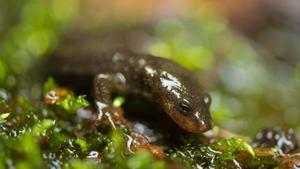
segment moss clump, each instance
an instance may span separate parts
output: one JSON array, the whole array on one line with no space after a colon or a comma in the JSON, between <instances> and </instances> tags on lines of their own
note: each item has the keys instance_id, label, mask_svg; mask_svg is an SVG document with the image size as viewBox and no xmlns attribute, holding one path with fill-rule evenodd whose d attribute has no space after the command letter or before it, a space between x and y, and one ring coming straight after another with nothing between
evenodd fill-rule
<instances>
[{"instance_id":1,"label":"moss clump","mask_svg":"<svg viewBox=\"0 0 300 169\"><path fill-rule=\"evenodd\" d=\"M219 139L208 145L193 145L189 144L175 149L170 151L169 155L172 159L192 168L200 168L198 167L207 168L260 168L264 168L273 167L278 165L278 159L275 153L265 156L261 157L256 155L256 154L250 145L244 141L240 139L234 138L229 139Z\"/></svg>"},{"instance_id":2,"label":"moss clump","mask_svg":"<svg viewBox=\"0 0 300 169\"><path fill-rule=\"evenodd\" d=\"M135 153L129 152L126 143L126 130L123 126L115 131L112 131L107 125L94 126L93 113L88 116L84 116L80 115L79 110L83 111L86 113L92 112L85 108L91 104L82 96L77 96L73 93L65 89L59 88L53 80L49 79L44 85L44 92L46 96L51 92L58 97L53 97L53 102L41 102L37 100L31 101L27 97L19 95L6 98L0 97L0 105L1 109L0 120L0 168L7 168L13 166L17 168L113 168L165 168L166 165L164 161L157 160L147 151L139 151ZM8 91L3 91L8 97L13 95ZM123 101L119 97L117 102Z\"/></svg>"}]
</instances>

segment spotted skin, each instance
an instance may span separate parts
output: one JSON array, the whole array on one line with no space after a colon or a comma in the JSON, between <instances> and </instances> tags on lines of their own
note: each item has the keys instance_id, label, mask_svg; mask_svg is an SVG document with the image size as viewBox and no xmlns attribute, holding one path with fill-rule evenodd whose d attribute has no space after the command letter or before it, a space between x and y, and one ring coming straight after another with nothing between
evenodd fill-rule
<instances>
[{"instance_id":1,"label":"spotted skin","mask_svg":"<svg viewBox=\"0 0 300 169\"><path fill-rule=\"evenodd\" d=\"M70 53L66 52L54 55L52 64L56 65L54 71L64 75L75 75L83 77L88 76L94 76L94 97L99 113L99 119L106 113L108 107L112 107L112 93L117 93L121 95L133 94L148 98L154 101L182 128L189 132L197 133L201 133L212 128L212 121L209 109L211 100L209 95L200 89L200 85L189 70L186 69L170 60L154 56L121 51L117 52L110 52L97 54L86 52Z\"/></svg>"}]
</instances>

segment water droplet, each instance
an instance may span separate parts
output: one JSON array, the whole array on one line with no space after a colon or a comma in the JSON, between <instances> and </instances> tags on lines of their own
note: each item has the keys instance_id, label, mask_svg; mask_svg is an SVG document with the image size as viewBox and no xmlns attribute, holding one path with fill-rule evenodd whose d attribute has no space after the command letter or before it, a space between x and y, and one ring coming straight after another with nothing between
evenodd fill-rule
<instances>
[{"instance_id":1,"label":"water droplet","mask_svg":"<svg viewBox=\"0 0 300 169\"><path fill-rule=\"evenodd\" d=\"M99 154L100 153L96 151L92 151L88 154L87 158L90 158L88 159L93 158L97 158Z\"/></svg>"}]
</instances>

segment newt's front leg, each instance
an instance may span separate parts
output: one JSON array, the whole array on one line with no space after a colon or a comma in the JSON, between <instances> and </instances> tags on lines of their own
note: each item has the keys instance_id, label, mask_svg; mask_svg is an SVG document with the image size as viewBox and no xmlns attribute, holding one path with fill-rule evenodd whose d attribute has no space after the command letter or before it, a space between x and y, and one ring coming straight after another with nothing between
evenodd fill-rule
<instances>
[{"instance_id":1,"label":"newt's front leg","mask_svg":"<svg viewBox=\"0 0 300 169\"><path fill-rule=\"evenodd\" d=\"M99 74L95 77L94 82L94 87L95 103L97 107L98 114L97 121L98 124L102 122L109 122L109 125L114 129L116 129L116 124L124 124L127 122L126 121L123 117L123 112L121 108L114 107L112 104L112 91L119 91L124 90L127 88L126 83L126 78L120 73L106 73L104 74Z\"/></svg>"},{"instance_id":2,"label":"newt's front leg","mask_svg":"<svg viewBox=\"0 0 300 169\"><path fill-rule=\"evenodd\" d=\"M130 124L126 120L123 115L122 109L113 106L112 101L112 91L118 91L122 93L127 90L128 90L128 86L126 84L126 79L120 72L115 74L99 74L94 80L94 90L96 106L99 113L97 120L96 125L102 122L108 122L112 129L116 129L116 125L125 125L130 128ZM151 145L148 140L145 136L139 133L129 130L129 134L125 134L127 141L128 150L131 152L135 152L139 149L145 149L149 151L160 158L164 158L165 156L162 149L158 147Z\"/></svg>"}]
</instances>

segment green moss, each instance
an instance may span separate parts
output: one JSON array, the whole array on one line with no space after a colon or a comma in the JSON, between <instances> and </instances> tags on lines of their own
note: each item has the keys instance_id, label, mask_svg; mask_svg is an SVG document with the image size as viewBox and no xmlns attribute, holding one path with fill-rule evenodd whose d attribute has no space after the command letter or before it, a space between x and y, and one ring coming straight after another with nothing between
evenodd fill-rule
<instances>
[{"instance_id":1,"label":"green moss","mask_svg":"<svg viewBox=\"0 0 300 169\"><path fill-rule=\"evenodd\" d=\"M166 163L162 161L154 161L149 152L143 151L138 151L137 153L129 158L126 163L127 167L127 168L134 169L165 169L166 167Z\"/></svg>"},{"instance_id":2,"label":"green moss","mask_svg":"<svg viewBox=\"0 0 300 169\"><path fill-rule=\"evenodd\" d=\"M98 128L94 128L87 124L88 119L83 119L75 113L78 109L90 105L84 98L84 96L77 96L70 92L63 100L60 104L48 106L43 103L36 104L32 102L25 96L18 96L14 99L5 100L1 98L1 104L8 105L14 105L10 113L1 113L0 134L0 168L6 168L11 165L21 169L58 167L69 168L122 168L126 169L133 168L165 168L165 161L156 161L149 152L139 152L135 154L129 151L126 142L128 138L128 129L122 127L115 131L113 131L105 125ZM44 86L44 91L54 90L58 87L53 80L49 79ZM91 151L99 152L99 156L91 160L85 160ZM90 131L81 136L77 134L83 131ZM63 118L60 113L67 114Z\"/></svg>"},{"instance_id":3,"label":"green moss","mask_svg":"<svg viewBox=\"0 0 300 169\"><path fill-rule=\"evenodd\" d=\"M82 108L86 107L90 105L89 102L84 98L87 97L83 95L76 97L75 95L71 94L70 94L66 96L61 103L58 104L58 106L62 108L64 110L68 112L74 112L80 108Z\"/></svg>"},{"instance_id":4,"label":"green moss","mask_svg":"<svg viewBox=\"0 0 300 169\"><path fill-rule=\"evenodd\" d=\"M175 151L170 154L170 157L175 160L192 167L195 168L198 166L204 167L214 167L212 168L219 167L225 167L230 165L234 165L237 163L238 157L237 158L238 153L245 152L248 156L253 157L254 153L251 147L245 142L239 139L232 138L227 140L223 139L220 139L207 146L191 145L187 145L175 150Z\"/></svg>"},{"instance_id":5,"label":"green moss","mask_svg":"<svg viewBox=\"0 0 300 169\"><path fill-rule=\"evenodd\" d=\"M5 121L5 119L11 114L9 113L3 113L1 114L0 115L0 123Z\"/></svg>"},{"instance_id":6,"label":"green moss","mask_svg":"<svg viewBox=\"0 0 300 169\"><path fill-rule=\"evenodd\" d=\"M45 94L52 90L55 90L58 86L52 77L49 77L45 83L44 82L43 89L43 93Z\"/></svg>"},{"instance_id":7,"label":"green moss","mask_svg":"<svg viewBox=\"0 0 300 169\"><path fill-rule=\"evenodd\" d=\"M102 165L95 163L87 161L74 160L69 163L63 165L65 166L62 168L67 169L103 169Z\"/></svg>"},{"instance_id":8,"label":"green moss","mask_svg":"<svg viewBox=\"0 0 300 169\"><path fill-rule=\"evenodd\" d=\"M246 142L244 140L235 138L230 138L232 139L220 139L211 144L210 143L210 147L216 150L219 150L223 152L229 152L233 154L240 152L245 152L253 157L255 156L255 154L251 146Z\"/></svg>"},{"instance_id":9,"label":"green moss","mask_svg":"<svg viewBox=\"0 0 300 169\"><path fill-rule=\"evenodd\" d=\"M121 105L125 102L125 98L120 96L116 97L113 101L113 106L117 107L121 107Z\"/></svg>"}]
</instances>

